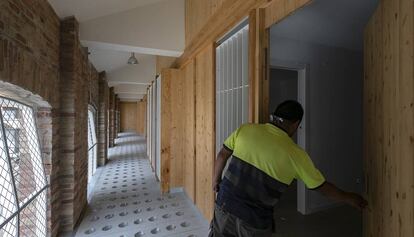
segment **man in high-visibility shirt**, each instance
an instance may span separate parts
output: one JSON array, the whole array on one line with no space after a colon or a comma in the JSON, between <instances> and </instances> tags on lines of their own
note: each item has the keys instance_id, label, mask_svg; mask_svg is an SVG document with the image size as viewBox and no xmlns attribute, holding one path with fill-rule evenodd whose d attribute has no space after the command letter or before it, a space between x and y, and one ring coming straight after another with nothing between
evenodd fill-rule
<instances>
[{"instance_id":1,"label":"man in high-visibility shirt","mask_svg":"<svg viewBox=\"0 0 414 237\"><path fill-rule=\"evenodd\" d=\"M242 237L271 237L273 230L273 210L281 196L294 179L301 179L309 189L318 191L328 197L338 201L342 201L361 210L368 204L360 195L343 191L327 181L315 166L306 152L294 143L291 137L295 134L303 116L303 108L297 101L285 101L278 106L272 117L272 122L265 124L251 124L243 125L235 131L225 140L224 144L217 157L213 184L213 188L217 195L214 216L211 225L209 237L235 236ZM229 156L233 157L222 180L222 173Z\"/></svg>"}]
</instances>

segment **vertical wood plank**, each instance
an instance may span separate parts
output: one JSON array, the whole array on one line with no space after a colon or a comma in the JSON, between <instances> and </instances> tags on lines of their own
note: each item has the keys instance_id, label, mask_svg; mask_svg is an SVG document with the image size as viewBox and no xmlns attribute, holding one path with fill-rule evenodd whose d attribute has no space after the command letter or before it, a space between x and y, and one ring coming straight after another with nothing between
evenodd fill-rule
<instances>
[{"instance_id":1,"label":"vertical wood plank","mask_svg":"<svg viewBox=\"0 0 414 237\"><path fill-rule=\"evenodd\" d=\"M196 58L196 142L196 174L196 204L206 218L211 219L213 215L214 201L214 194L212 190L212 183L215 158L215 88L215 49L214 45L210 45L199 54Z\"/></svg>"},{"instance_id":2,"label":"vertical wood plank","mask_svg":"<svg viewBox=\"0 0 414 237\"><path fill-rule=\"evenodd\" d=\"M122 132L129 131L134 131L136 130L137 118L136 116L137 112L137 103L135 102L121 102L120 105L120 127Z\"/></svg>"},{"instance_id":3,"label":"vertical wood plank","mask_svg":"<svg viewBox=\"0 0 414 237\"><path fill-rule=\"evenodd\" d=\"M161 190L164 194L170 190L170 174L171 166L170 168L171 158L171 122L172 118L171 103L171 83L173 76L175 70L169 69L162 70L162 75L163 81L161 91L161 153Z\"/></svg>"},{"instance_id":4,"label":"vertical wood plank","mask_svg":"<svg viewBox=\"0 0 414 237\"><path fill-rule=\"evenodd\" d=\"M183 150L185 145L183 141L184 131L183 115L184 111L184 103L183 99L184 87L183 81L180 70L174 70L174 72L171 83L171 98L170 96L171 104L171 109L172 117L170 122L172 127L170 132L171 134L171 182L170 187L183 187L183 175L184 167L183 169L184 152Z\"/></svg>"},{"instance_id":5,"label":"vertical wood plank","mask_svg":"<svg viewBox=\"0 0 414 237\"><path fill-rule=\"evenodd\" d=\"M182 81L180 77L180 70L172 69L164 69L162 71L161 96L161 188L164 193L175 187L182 187L183 183L183 140L182 142L183 126L182 117L183 99L182 95L183 87Z\"/></svg>"},{"instance_id":6,"label":"vertical wood plank","mask_svg":"<svg viewBox=\"0 0 414 237\"><path fill-rule=\"evenodd\" d=\"M260 122L267 122L267 120L264 116L268 111L267 107L264 103L264 98L268 93L264 94L263 86L268 86L268 82L265 82L267 73L267 68L268 66L266 60L268 52L269 41L268 32L265 27L265 9L256 9L251 11L249 19L249 86L249 122L259 123Z\"/></svg>"},{"instance_id":7,"label":"vertical wood plank","mask_svg":"<svg viewBox=\"0 0 414 237\"><path fill-rule=\"evenodd\" d=\"M189 197L195 202L195 195L196 197L195 188L195 125L195 63L192 59L181 71L181 78L183 81L183 111L181 120L183 123L182 137L183 145L183 185Z\"/></svg>"},{"instance_id":8,"label":"vertical wood plank","mask_svg":"<svg viewBox=\"0 0 414 237\"><path fill-rule=\"evenodd\" d=\"M258 23L258 11L255 9L250 12L249 19L249 45L248 43L249 57L248 63L249 71L249 123L259 122L258 115L258 90L257 86L256 81L259 80L258 76L258 72L256 71L257 67L258 52L257 45L258 37L257 39Z\"/></svg>"},{"instance_id":9,"label":"vertical wood plank","mask_svg":"<svg viewBox=\"0 0 414 237\"><path fill-rule=\"evenodd\" d=\"M365 174L367 186L367 195L370 208L364 215L364 236L394 236L403 237L414 236L414 177L413 173L414 167L414 97L413 93L414 85L414 48L413 44L414 32L414 0L382 0L366 29L365 36L365 61L364 98L364 154Z\"/></svg>"},{"instance_id":10,"label":"vertical wood plank","mask_svg":"<svg viewBox=\"0 0 414 237\"><path fill-rule=\"evenodd\" d=\"M399 59L398 66L400 82L399 83L399 94L400 100L398 110L401 121L399 121L399 131L400 131L398 144L401 146L400 153L399 168L399 214L399 223L402 236L414 236L414 176L413 172L414 164L414 91L414 81L413 65L414 49L413 45L414 31L414 1L400 0L397 11L399 15L395 16L398 20L399 28L399 38L395 50L399 50Z\"/></svg>"}]
</instances>

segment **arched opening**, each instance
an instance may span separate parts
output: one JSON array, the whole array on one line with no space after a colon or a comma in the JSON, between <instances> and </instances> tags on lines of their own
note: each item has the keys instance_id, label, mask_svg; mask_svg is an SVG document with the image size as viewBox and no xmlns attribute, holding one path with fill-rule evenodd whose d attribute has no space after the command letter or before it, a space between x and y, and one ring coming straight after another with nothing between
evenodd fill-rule
<instances>
[{"instance_id":1,"label":"arched opening","mask_svg":"<svg viewBox=\"0 0 414 237\"><path fill-rule=\"evenodd\" d=\"M0 87L0 236L6 237L25 236L47 236L51 231L49 214L51 209L49 200L50 194L49 184L52 164L52 120L50 105L41 98L14 85L1 82Z\"/></svg>"},{"instance_id":2,"label":"arched opening","mask_svg":"<svg viewBox=\"0 0 414 237\"><path fill-rule=\"evenodd\" d=\"M0 97L0 157L0 165L2 169L0 176L0 184L1 188L0 195L1 216L2 236L46 236L47 228L47 209L46 190L48 186L45 172L42 160L39 139L36 126L34 109L30 106L9 98L4 97Z\"/></svg>"}]
</instances>

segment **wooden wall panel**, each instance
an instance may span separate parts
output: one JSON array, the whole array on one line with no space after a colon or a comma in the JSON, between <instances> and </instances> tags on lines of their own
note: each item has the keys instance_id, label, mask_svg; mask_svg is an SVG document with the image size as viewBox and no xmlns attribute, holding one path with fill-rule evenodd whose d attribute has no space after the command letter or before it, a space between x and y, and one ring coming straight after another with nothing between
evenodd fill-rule
<instances>
[{"instance_id":1,"label":"wooden wall panel","mask_svg":"<svg viewBox=\"0 0 414 237\"><path fill-rule=\"evenodd\" d=\"M163 69L167 69L171 67L174 63L177 58L173 57L161 56L156 56L156 75L160 75Z\"/></svg>"},{"instance_id":2,"label":"wooden wall panel","mask_svg":"<svg viewBox=\"0 0 414 237\"><path fill-rule=\"evenodd\" d=\"M172 188L183 186L183 174L184 170L183 166L184 154L183 149L185 145L183 141L184 137L184 124L183 119L184 107L183 94L184 88L183 81L180 76L181 75L180 70L172 69L164 69L162 72L161 95L162 93L161 106L161 182L162 191L166 192Z\"/></svg>"},{"instance_id":3,"label":"wooden wall panel","mask_svg":"<svg viewBox=\"0 0 414 237\"><path fill-rule=\"evenodd\" d=\"M183 163L184 167L183 174L183 187L185 188L186 192L193 201L195 201L195 134L195 68L195 64L193 59L191 62L184 67L181 71L181 78L183 81L183 113L181 114L182 118L181 120L183 123L182 137L183 147Z\"/></svg>"},{"instance_id":4,"label":"wooden wall panel","mask_svg":"<svg viewBox=\"0 0 414 237\"><path fill-rule=\"evenodd\" d=\"M136 121L137 123L136 125L137 133L141 135L146 136L146 132L147 108L147 103L146 98L138 102L137 103L137 117Z\"/></svg>"},{"instance_id":5,"label":"wooden wall panel","mask_svg":"<svg viewBox=\"0 0 414 237\"><path fill-rule=\"evenodd\" d=\"M214 14L220 9L223 4L225 0L210 0L206 1L194 0L185 0L185 9L186 13L185 18L185 39L186 45L192 41L196 35L208 21L210 17Z\"/></svg>"},{"instance_id":6,"label":"wooden wall panel","mask_svg":"<svg viewBox=\"0 0 414 237\"><path fill-rule=\"evenodd\" d=\"M413 71L414 61L413 57L414 53L413 39L414 35L414 2L410 0L383 0L366 28L365 37L365 66L364 89L364 160L367 196L369 204L369 209L364 216L364 237L375 236L381 237L396 236L406 237L414 235L414 177L413 173L414 165L414 75Z\"/></svg>"},{"instance_id":7,"label":"wooden wall panel","mask_svg":"<svg viewBox=\"0 0 414 237\"><path fill-rule=\"evenodd\" d=\"M122 132L129 131L136 131L137 117L137 103L135 102L121 102L120 105L120 122L121 130Z\"/></svg>"},{"instance_id":8,"label":"wooden wall panel","mask_svg":"<svg viewBox=\"0 0 414 237\"><path fill-rule=\"evenodd\" d=\"M185 39L186 45L188 44L207 22L209 18L212 14L213 9L213 5L212 1L189 0L186 0L185 3Z\"/></svg>"},{"instance_id":9,"label":"wooden wall panel","mask_svg":"<svg viewBox=\"0 0 414 237\"><path fill-rule=\"evenodd\" d=\"M196 56L199 52L212 43L214 43L244 18L249 16L252 10L261 8L265 9L266 18L264 24L267 28L290 14L310 2L312 0L213 0L209 1L203 0L186 0L185 21L186 19L186 48L183 54L177 61L175 66L180 67Z\"/></svg>"},{"instance_id":10,"label":"wooden wall panel","mask_svg":"<svg viewBox=\"0 0 414 237\"><path fill-rule=\"evenodd\" d=\"M215 49L213 45L211 45L201 52L196 58L196 175L196 205L207 219L211 219L213 215L214 201L214 194L212 190L212 183L215 158L215 74Z\"/></svg>"}]
</instances>

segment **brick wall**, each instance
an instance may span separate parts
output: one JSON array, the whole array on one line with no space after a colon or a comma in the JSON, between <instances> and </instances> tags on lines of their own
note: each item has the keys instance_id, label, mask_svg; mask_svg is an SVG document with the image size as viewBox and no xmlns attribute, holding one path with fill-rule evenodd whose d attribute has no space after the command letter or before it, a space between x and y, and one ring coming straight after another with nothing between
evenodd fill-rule
<instances>
[{"instance_id":1,"label":"brick wall","mask_svg":"<svg viewBox=\"0 0 414 237\"><path fill-rule=\"evenodd\" d=\"M98 110L99 104L99 98L100 100L99 93L99 86L100 76L99 74L93 65L94 64L89 63L90 72L89 79L89 87L88 85L89 91L89 104L91 104L94 108Z\"/></svg>"},{"instance_id":2,"label":"brick wall","mask_svg":"<svg viewBox=\"0 0 414 237\"><path fill-rule=\"evenodd\" d=\"M42 147L42 155L49 181L51 186L48 190L48 231L52 236L56 236L59 228L59 216L60 200L59 183L57 182L59 169L59 151L58 142L59 124L57 118L57 112L59 108L59 97L58 93L59 75L59 58L60 50L59 46L60 32L60 22L58 17L48 3L44 0L35 0L31 1L19 0L0 0L0 80L17 86L21 89L38 95L52 107L39 109L38 118L39 135Z\"/></svg>"},{"instance_id":3,"label":"brick wall","mask_svg":"<svg viewBox=\"0 0 414 237\"><path fill-rule=\"evenodd\" d=\"M40 107L36 108L38 132L40 141L42 156L50 186L48 190L48 231L50 236L57 236L61 232L72 230L86 204L87 182L87 109L88 103L93 105L101 116L97 135L101 141L100 159L105 160L106 154L108 122L108 113L103 110L108 109L109 97L109 90L106 82L101 83L102 78L89 61L85 50L81 45L78 38L78 24L74 18L69 18L61 21L46 0L0 0L0 84L0 90L9 90L9 88L19 88L15 91L24 91L19 95L26 95L30 92L34 94L33 98Z\"/></svg>"},{"instance_id":4,"label":"brick wall","mask_svg":"<svg viewBox=\"0 0 414 237\"><path fill-rule=\"evenodd\" d=\"M59 113L54 109L44 107L36 108L37 112L37 124L42 156L44 161L46 177L50 184L49 188L47 191L48 195L47 205L49 233L53 236L57 236L60 225L60 207L61 203L60 199L59 172L59 155L58 143L59 129Z\"/></svg>"},{"instance_id":5,"label":"brick wall","mask_svg":"<svg viewBox=\"0 0 414 237\"><path fill-rule=\"evenodd\" d=\"M62 190L61 226L62 231L68 231L72 230L87 203L87 189L88 165L87 152L88 148L87 135L87 118L88 104L92 105L96 108L99 103L99 75L95 68L89 63L87 55L87 50L81 46L78 36L79 32L79 25L75 18L67 18L61 22L61 73L62 81L60 85L61 103L61 111L60 115L61 123L61 137L60 142L62 150L61 161L62 166L61 171L62 176L61 180Z\"/></svg>"},{"instance_id":6,"label":"brick wall","mask_svg":"<svg viewBox=\"0 0 414 237\"><path fill-rule=\"evenodd\" d=\"M30 1L16 0L0 0L0 77L2 81L6 81L39 95L46 101L50 103L53 107L57 108L59 103L56 92L58 87L59 77L59 28L60 24L59 19L53 10L45 0ZM47 83L48 86L43 86Z\"/></svg>"},{"instance_id":7,"label":"brick wall","mask_svg":"<svg viewBox=\"0 0 414 237\"><path fill-rule=\"evenodd\" d=\"M108 157L108 118L109 94L109 89L108 84L106 80L106 76L103 71L99 76L99 97L98 120L98 134L97 138L98 142L98 166L102 166L106 164Z\"/></svg>"}]
</instances>

